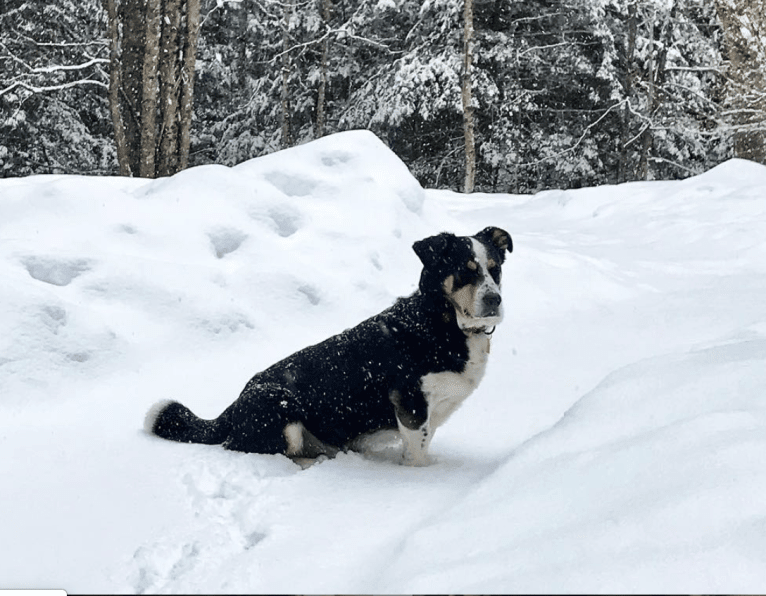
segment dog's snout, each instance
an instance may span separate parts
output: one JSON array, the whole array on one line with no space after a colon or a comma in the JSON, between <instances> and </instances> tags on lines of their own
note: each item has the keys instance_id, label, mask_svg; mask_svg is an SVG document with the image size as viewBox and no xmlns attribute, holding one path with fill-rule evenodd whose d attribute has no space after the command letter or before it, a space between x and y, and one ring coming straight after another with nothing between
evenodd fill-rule
<instances>
[{"instance_id":1,"label":"dog's snout","mask_svg":"<svg viewBox=\"0 0 766 596\"><path fill-rule=\"evenodd\" d=\"M483 300L484 307L489 310L496 310L499 306L501 302L501 296L497 293L492 292L484 295Z\"/></svg>"}]
</instances>

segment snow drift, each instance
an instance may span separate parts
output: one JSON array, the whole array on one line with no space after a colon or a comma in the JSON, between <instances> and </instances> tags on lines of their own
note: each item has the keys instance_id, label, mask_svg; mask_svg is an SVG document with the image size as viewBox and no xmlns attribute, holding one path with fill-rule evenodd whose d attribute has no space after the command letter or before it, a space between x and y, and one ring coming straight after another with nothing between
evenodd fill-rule
<instances>
[{"instance_id":1,"label":"snow drift","mask_svg":"<svg viewBox=\"0 0 766 596\"><path fill-rule=\"evenodd\" d=\"M764 583L766 450L766 236L766 168L736 159L685 181L635 183L530 196L464 195L422 189L396 157L369 132L341 133L231 168L205 165L159 181L45 175L0 181L0 502L3 511L0 553L0 586L11 588L63 588L71 592L467 592L757 591ZM204 416L214 417L236 397L250 375L291 352L349 327L415 289L420 269L411 242L442 230L472 234L489 224L511 231L515 248L504 268L505 321L495 332L487 375L479 389L436 435L431 449L437 463L417 470L397 465L396 458L344 454L303 471L285 457L231 453L216 447L167 443L141 431L144 411L159 398L179 399Z\"/></svg>"}]
</instances>

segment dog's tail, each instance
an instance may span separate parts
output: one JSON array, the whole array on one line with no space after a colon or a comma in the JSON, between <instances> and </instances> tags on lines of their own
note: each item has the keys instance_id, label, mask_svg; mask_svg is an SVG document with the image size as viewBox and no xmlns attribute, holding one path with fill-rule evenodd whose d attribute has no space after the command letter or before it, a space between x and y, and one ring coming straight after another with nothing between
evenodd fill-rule
<instances>
[{"instance_id":1,"label":"dog's tail","mask_svg":"<svg viewBox=\"0 0 766 596\"><path fill-rule=\"evenodd\" d=\"M166 439L180 442L210 444L221 444L227 438L229 431L229 425L224 416L211 420L201 419L185 406L176 401L165 400L157 403L147 412L144 422L144 431Z\"/></svg>"}]
</instances>

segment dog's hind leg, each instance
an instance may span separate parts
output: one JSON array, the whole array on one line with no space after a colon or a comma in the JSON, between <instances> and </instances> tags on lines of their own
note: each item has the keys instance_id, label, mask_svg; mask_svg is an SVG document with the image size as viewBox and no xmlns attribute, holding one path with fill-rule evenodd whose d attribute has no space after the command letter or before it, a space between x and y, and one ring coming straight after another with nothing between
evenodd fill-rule
<instances>
[{"instance_id":1,"label":"dog's hind leg","mask_svg":"<svg viewBox=\"0 0 766 596\"><path fill-rule=\"evenodd\" d=\"M325 455L332 458L336 456L340 450L319 440L309 431L305 427L302 422L294 422L286 425L283 432L288 445L286 455L293 458L316 458L322 455Z\"/></svg>"},{"instance_id":2,"label":"dog's hind leg","mask_svg":"<svg viewBox=\"0 0 766 596\"><path fill-rule=\"evenodd\" d=\"M224 448L235 451L268 454L288 454L289 445L285 430L290 421L290 410L289 406L292 402L292 396L289 389L276 383L259 383L251 381L245 388L239 398L225 410L221 417L229 421L230 430L228 436L223 443Z\"/></svg>"}]
</instances>

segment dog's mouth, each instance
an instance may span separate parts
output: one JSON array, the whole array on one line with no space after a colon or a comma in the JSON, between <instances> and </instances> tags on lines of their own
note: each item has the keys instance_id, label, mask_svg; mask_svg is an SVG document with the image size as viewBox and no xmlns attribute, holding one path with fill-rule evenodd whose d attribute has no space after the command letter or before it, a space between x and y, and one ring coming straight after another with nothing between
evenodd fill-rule
<instances>
[{"instance_id":1,"label":"dog's mouth","mask_svg":"<svg viewBox=\"0 0 766 596\"><path fill-rule=\"evenodd\" d=\"M473 316L468 309L452 303L455 309L457 323L459 328L463 331L469 333L482 333L493 332L495 327L502 321L503 315L501 307L492 308L490 312L483 313L480 317Z\"/></svg>"}]
</instances>

